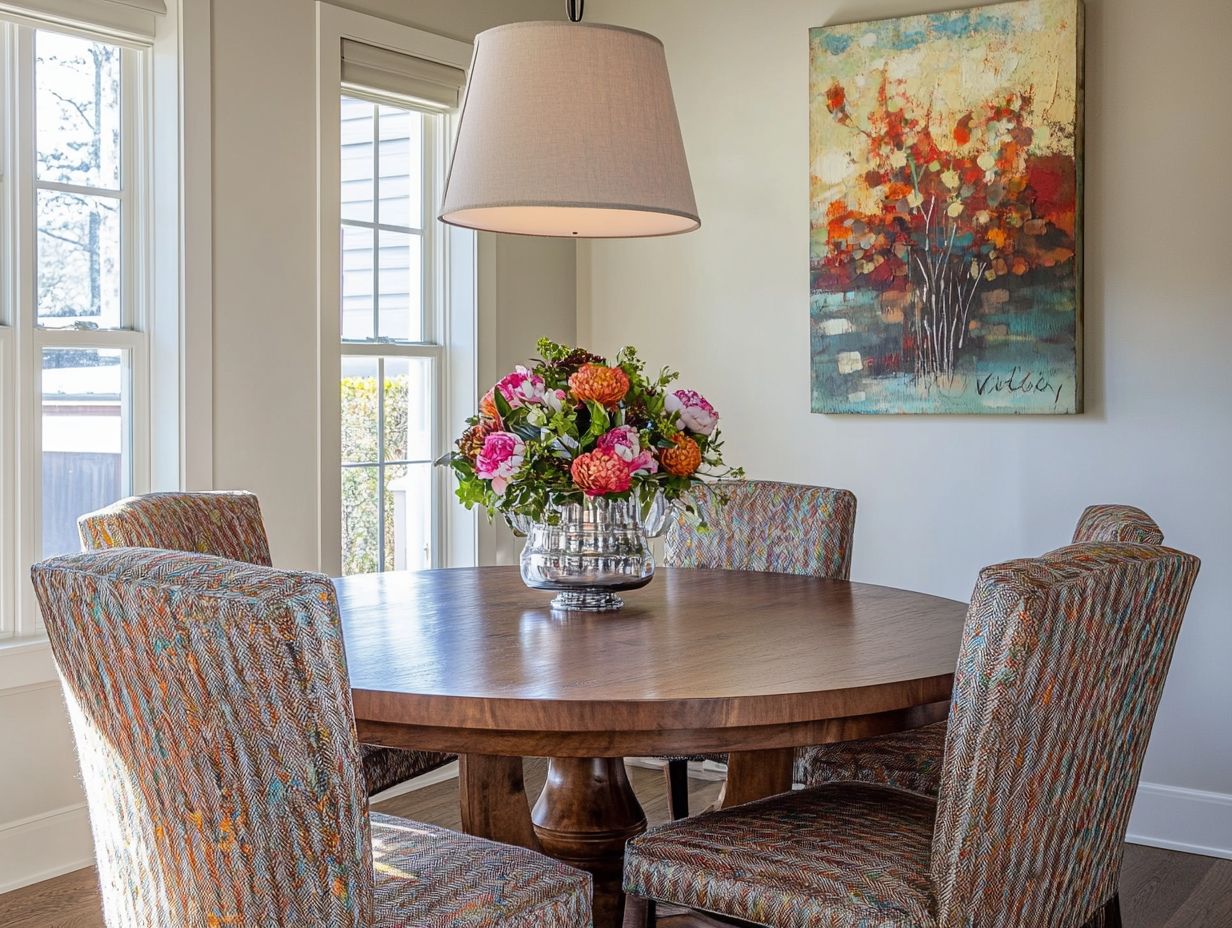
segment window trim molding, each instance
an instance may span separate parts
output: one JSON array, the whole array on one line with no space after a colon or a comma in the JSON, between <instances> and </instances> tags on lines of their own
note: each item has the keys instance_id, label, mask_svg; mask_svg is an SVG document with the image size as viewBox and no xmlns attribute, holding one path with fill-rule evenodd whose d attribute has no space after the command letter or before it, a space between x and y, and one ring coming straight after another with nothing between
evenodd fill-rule
<instances>
[{"instance_id":1,"label":"window trim molding","mask_svg":"<svg viewBox=\"0 0 1232 928\"><path fill-rule=\"evenodd\" d=\"M160 19L151 57L152 172L151 183L153 286L150 374L153 385L176 384L175 391L151 390L152 450L150 489L213 489L213 410L212 91L211 87L212 13L210 0L169 0L167 16ZM174 428L159 428L159 423L174 423Z\"/></svg>"},{"instance_id":2,"label":"window trim molding","mask_svg":"<svg viewBox=\"0 0 1232 928\"><path fill-rule=\"evenodd\" d=\"M341 98L343 93L341 43L344 38L470 71L473 45L319 1L316 5L317 109L317 233L318 407L317 428L318 570L333 576L341 574L341 438L339 385L342 355L375 351L386 354L408 353L414 346L342 345L339 335L340 280L341 172ZM435 223L430 236L425 229L425 245L445 242L445 257L435 278L448 275L451 283L444 289L444 319L433 318L432 331L439 344L444 388L437 428L441 448L452 423L470 414L476 402L476 328L473 319L455 318L459 307L448 304L462 294L474 294L475 256L474 235L441 230ZM473 563L476 554L475 517L454 503L444 512L438 540L449 564ZM438 487L446 487L447 474L441 472ZM438 292L444 281L435 281Z\"/></svg>"}]
</instances>

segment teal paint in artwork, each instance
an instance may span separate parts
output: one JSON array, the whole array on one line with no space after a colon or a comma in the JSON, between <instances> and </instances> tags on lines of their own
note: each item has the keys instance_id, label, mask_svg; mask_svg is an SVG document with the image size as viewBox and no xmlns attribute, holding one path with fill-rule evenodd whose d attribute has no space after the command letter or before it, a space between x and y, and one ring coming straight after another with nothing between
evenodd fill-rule
<instances>
[{"instance_id":1,"label":"teal paint in artwork","mask_svg":"<svg viewBox=\"0 0 1232 928\"><path fill-rule=\"evenodd\" d=\"M822 38L827 50L834 55L839 55L845 52L852 42L852 37L847 35L827 35Z\"/></svg>"}]
</instances>

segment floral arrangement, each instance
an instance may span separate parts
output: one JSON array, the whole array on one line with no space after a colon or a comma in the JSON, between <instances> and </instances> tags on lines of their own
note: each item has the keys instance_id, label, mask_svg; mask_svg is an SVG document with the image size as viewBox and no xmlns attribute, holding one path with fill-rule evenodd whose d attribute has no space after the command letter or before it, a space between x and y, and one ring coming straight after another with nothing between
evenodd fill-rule
<instances>
[{"instance_id":1,"label":"floral arrangement","mask_svg":"<svg viewBox=\"0 0 1232 928\"><path fill-rule=\"evenodd\" d=\"M483 397L478 414L467 420L468 426L452 453L441 459L457 472L457 497L469 508L482 505L491 515L522 516L534 522L554 522L558 517L552 507L581 502L585 496L625 500L636 497L645 515L658 495L702 524L702 518L689 492L706 478L740 478L744 472L724 465L716 410L699 392L671 388L679 374L666 368L650 380L634 348L622 348L613 363L588 351L541 339L537 346L542 358L531 367L518 366Z\"/></svg>"}]
</instances>

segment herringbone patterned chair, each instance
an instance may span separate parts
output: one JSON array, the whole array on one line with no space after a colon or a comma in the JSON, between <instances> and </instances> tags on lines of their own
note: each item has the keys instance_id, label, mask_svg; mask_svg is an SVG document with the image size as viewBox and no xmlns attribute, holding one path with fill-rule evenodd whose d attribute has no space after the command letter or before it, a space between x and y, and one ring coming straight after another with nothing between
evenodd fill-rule
<instances>
[{"instance_id":1,"label":"herringbone patterned chair","mask_svg":"<svg viewBox=\"0 0 1232 928\"><path fill-rule=\"evenodd\" d=\"M936 797L939 787L947 722L939 721L913 730L865 739L811 747L800 751L797 758L795 780L809 785L849 780L894 786ZM1163 544L1163 532L1150 516L1141 509L1123 505L1101 504L1086 507L1078 522L1072 542L1132 542L1148 544Z\"/></svg>"},{"instance_id":2,"label":"herringbone patterned chair","mask_svg":"<svg viewBox=\"0 0 1232 928\"><path fill-rule=\"evenodd\" d=\"M257 497L250 492L160 492L121 500L103 509L79 517L78 526L84 552L117 547L140 547L209 554L260 566L272 566L267 536ZM368 793L372 795L450 763L454 755L425 751L401 750L371 745L361 746Z\"/></svg>"},{"instance_id":3,"label":"herringbone patterned chair","mask_svg":"<svg viewBox=\"0 0 1232 928\"><path fill-rule=\"evenodd\" d=\"M666 540L665 564L670 567L722 569L800 574L840 580L849 579L857 499L849 490L762 481L731 482L698 491L697 503L709 527L704 532L682 516L670 526ZM669 757L666 772L670 815L675 819L688 815L687 765L689 761L728 761L725 753ZM721 508L715 504L719 493L727 500Z\"/></svg>"},{"instance_id":4,"label":"herringbone patterned chair","mask_svg":"<svg viewBox=\"0 0 1232 928\"><path fill-rule=\"evenodd\" d=\"M1098 504L1087 507L1079 518L1073 538L1073 543L1102 541L1113 542L1127 542L1158 545L1163 543L1164 535L1158 524L1141 508L1120 504Z\"/></svg>"},{"instance_id":5,"label":"herringbone patterned chair","mask_svg":"<svg viewBox=\"0 0 1232 928\"><path fill-rule=\"evenodd\" d=\"M81 516L77 523L83 551L101 550L116 547L141 547L209 554L261 566L272 566L268 541L257 496L250 492L159 492L120 500L107 507Z\"/></svg>"},{"instance_id":6,"label":"herringbone patterned chair","mask_svg":"<svg viewBox=\"0 0 1232 928\"><path fill-rule=\"evenodd\" d=\"M33 579L64 688L90 809L106 924L111 928L399 928L412 925L428 928L590 928L590 877L538 854L367 811L334 588L324 576L280 571L200 554L122 548L48 560L32 568Z\"/></svg>"},{"instance_id":7,"label":"herringbone patterned chair","mask_svg":"<svg viewBox=\"0 0 1232 928\"><path fill-rule=\"evenodd\" d=\"M668 902L762 925L796 928L1066 928L1121 923L1117 890L1126 828L1147 742L1199 561L1190 555L1162 547L1132 544L1086 543L984 569L973 593L956 672L938 799L865 783L831 783L663 825L631 841L626 850L625 888L635 899Z\"/></svg>"}]
</instances>

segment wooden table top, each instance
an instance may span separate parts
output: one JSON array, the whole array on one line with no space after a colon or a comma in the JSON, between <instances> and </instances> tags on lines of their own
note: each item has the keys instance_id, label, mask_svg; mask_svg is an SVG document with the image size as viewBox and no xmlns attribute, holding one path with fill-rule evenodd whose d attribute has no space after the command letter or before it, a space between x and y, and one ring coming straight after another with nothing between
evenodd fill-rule
<instances>
[{"instance_id":1,"label":"wooden table top","mask_svg":"<svg viewBox=\"0 0 1232 928\"><path fill-rule=\"evenodd\" d=\"M623 611L599 614L552 614L546 593L525 588L514 566L366 575L336 580L357 719L373 722L440 728L575 732L724 728L783 725L898 710L948 699L967 605L925 594L872 585L783 574L661 568L647 588L626 593Z\"/></svg>"}]
</instances>

